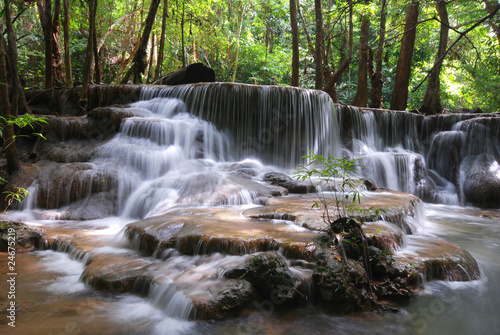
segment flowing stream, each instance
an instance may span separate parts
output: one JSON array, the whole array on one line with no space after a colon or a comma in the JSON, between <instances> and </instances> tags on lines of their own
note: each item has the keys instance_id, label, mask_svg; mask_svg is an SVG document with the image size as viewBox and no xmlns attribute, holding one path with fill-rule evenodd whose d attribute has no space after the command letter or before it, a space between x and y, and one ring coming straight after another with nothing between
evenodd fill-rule
<instances>
[{"instance_id":1,"label":"flowing stream","mask_svg":"<svg viewBox=\"0 0 500 335\"><path fill-rule=\"evenodd\" d=\"M500 327L496 314L500 292L499 210L484 211L458 205L466 202L462 191L463 175L458 171L452 176L446 175L449 161L461 162L469 156L484 153L499 156L498 125L494 122L486 134L483 126L474 129L466 116L444 121L429 120L403 112L378 112L333 105L327 95L313 91L244 85L210 84L145 89L141 101L133 104L129 110L134 116L123 120L119 134L94 150L91 161L72 183L48 184L34 183L23 210L10 212L7 216L43 229L58 245L45 245L46 249L17 255L19 310L15 334L327 334L494 334ZM362 175L373 179L378 186L414 194L433 204L425 204L426 215L418 238L439 237L467 249L479 263L482 279L469 282L429 282L422 293L396 313L364 313L347 316L328 316L314 308L284 309L254 301L254 308L237 317L214 321L193 321L193 306L184 284L196 282L199 291L189 293L196 297L219 283L220 272L248 259L249 255L227 256L218 253L183 255L173 249L154 257L145 257L138 252L134 241L127 241L124 231L128 223L177 210L196 209L198 214L207 212L234 217L236 226L243 210L256 207L271 196L262 186L262 174L273 171L291 173L303 162L301 158L308 150L338 157L359 158L363 168ZM110 265L116 262L130 262L131 269L139 263L157 269L156 285L145 295L138 286L135 294L125 293L119 285L100 292L86 285L85 266L90 257ZM272 225L281 234L307 234L306 230L286 220L273 220ZM40 204L40 193L57 200L57 208L47 208ZM484 146L468 145L472 135L486 138ZM409 252L418 247L416 240L409 239L401 252ZM104 208L110 201L114 210L110 217ZM460 144L453 153L449 147L450 140ZM81 221L82 212L95 219ZM308 275L297 268L290 267L300 275ZM8 286L2 281L0 288L3 293ZM2 318L0 332L6 330Z\"/></svg>"}]
</instances>

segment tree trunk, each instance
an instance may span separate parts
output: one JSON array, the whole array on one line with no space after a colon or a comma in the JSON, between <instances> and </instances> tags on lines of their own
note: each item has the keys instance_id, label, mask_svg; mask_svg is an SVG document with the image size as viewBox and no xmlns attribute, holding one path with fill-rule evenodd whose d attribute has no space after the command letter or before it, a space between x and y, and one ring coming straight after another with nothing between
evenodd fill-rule
<instances>
[{"instance_id":1,"label":"tree trunk","mask_svg":"<svg viewBox=\"0 0 500 335\"><path fill-rule=\"evenodd\" d=\"M441 112L443 110L440 99L440 74L444 58L447 48L449 29L449 23L447 9L445 0L437 0L437 9L439 17L441 21L441 25L439 43L434 65L429 76L427 88L425 93L422 105L419 110L423 114L436 114Z\"/></svg>"},{"instance_id":2,"label":"tree trunk","mask_svg":"<svg viewBox=\"0 0 500 335\"><path fill-rule=\"evenodd\" d=\"M89 24L88 41L85 62L84 67L84 71L82 89L79 102L77 103L82 110L86 110L88 103L88 91L92 75L92 61L94 48L93 44L94 40L95 20L95 9L97 6L97 0L89 0Z\"/></svg>"},{"instance_id":3,"label":"tree trunk","mask_svg":"<svg viewBox=\"0 0 500 335\"><path fill-rule=\"evenodd\" d=\"M323 91L327 92L335 103L339 103L335 85L347 68L348 69L351 62L352 57L353 45L353 7L352 0L349 0L349 38L348 53L347 57L340 65L337 71L331 75L327 82Z\"/></svg>"},{"instance_id":4,"label":"tree trunk","mask_svg":"<svg viewBox=\"0 0 500 335\"><path fill-rule=\"evenodd\" d=\"M70 45L70 41L69 43L70 38L69 34L70 14L69 0L63 0L64 14L63 30L64 32L64 53L65 75L65 84L68 88L72 86L72 69L71 64Z\"/></svg>"},{"instance_id":5,"label":"tree trunk","mask_svg":"<svg viewBox=\"0 0 500 335\"><path fill-rule=\"evenodd\" d=\"M240 45L239 41L241 34L245 12L245 6L241 4L241 13L239 13L239 22L237 22L236 46L235 57L234 65L233 69L232 82L236 82L236 77L238 65L239 55L239 45Z\"/></svg>"},{"instance_id":6,"label":"tree trunk","mask_svg":"<svg viewBox=\"0 0 500 335\"><path fill-rule=\"evenodd\" d=\"M290 17L292 37L292 69L291 86L299 87L299 36L298 29L297 14L295 0L290 0Z\"/></svg>"},{"instance_id":7,"label":"tree trunk","mask_svg":"<svg viewBox=\"0 0 500 335\"><path fill-rule=\"evenodd\" d=\"M12 81L13 92L11 110L11 115L16 116L19 114L29 113L30 112L20 80L18 70L18 55L16 43L16 37L12 23L10 12L10 5L9 0L4 0L5 18L8 42L7 50L10 61L10 66ZM1 42L5 44L5 41Z\"/></svg>"},{"instance_id":8,"label":"tree trunk","mask_svg":"<svg viewBox=\"0 0 500 335\"><path fill-rule=\"evenodd\" d=\"M146 80L146 84L151 82L152 72L153 65L154 59L155 40L155 36L154 32L151 36L150 58L149 61L148 68L148 72Z\"/></svg>"},{"instance_id":9,"label":"tree trunk","mask_svg":"<svg viewBox=\"0 0 500 335\"><path fill-rule=\"evenodd\" d=\"M54 12L52 24L52 44L51 42L52 50L52 60L53 78L56 84L61 85L65 82L65 76L63 64L63 60L62 53L60 45L60 16L61 4L60 0L54 0Z\"/></svg>"},{"instance_id":10,"label":"tree trunk","mask_svg":"<svg viewBox=\"0 0 500 335\"><path fill-rule=\"evenodd\" d=\"M93 42L92 44L93 48L93 52L94 58L93 56L94 70L95 76L94 81L98 83L101 83L102 79L100 63L99 52L97 41L97 30L95 26L95 22L94 21L93 38ZM98 4L96 0L94 10L96 14L97 12L97 8Z\"/></svg>"},{"instance_id":11,"label":"tree trunk","mask_svg":"<svg viewBox=\"0 0 500 335\"><path fill-rule=\"evenodd\" d=\"M165 39L166 31L166 20L168 16L168 0L164 0L164 4L162 20L162 24L160 42L158 52L157 61L157 65L155 71L155 80L159 78L161 75L161 69L163 64L164 54Z\"/></svg>"},{"instance_id":12,"label":"tree trunk","mask_svg":"<svg viewBox=\"0 0 500 335\"><path fill-rule=\"evenodd\" d=\"M37 4L40 20L42 26L44 38L45 50L45 89L51 89L53 86L53 71L52 67L53 63L52 46L53 41L52 36L52 17L51 0L39 0Z\"/></svg>"},{"instance_id":13,"label":"tree trunk","mask_svg":"<svg viewBox=\"0 0 500 335\"><path fill-rule=\"evenodd\" d=\"M368 60L369 46L368 42L369 38L369 32L370 22L369 15L365 13L362 18L361 28L360 35L360 42L358 70L358 74L357 89L352 105L362 107L366 107L368 98L368 82L367 78L368 72ZM370 0L365 0L365 4L368 5Z\"/></svg>"},{"instance_id":14,"label":"tree trunk","mask_svg":"<svg viewBox=\"0 0 500 335\"><path fill-rule=\"evenodd\" d=\"M308 46L310 54L315 58L316 57L313 44L312 39L309 32L308 25L308 24L305 18L302 13L299 0L296 0L297 7L297 11L302 22L302 25L304 29L304 33L305 33Z\"/></svg>"},{"instance_id":15,"label":"tree trunk","mask_svg":"<svg viewBox=\"0 0 500 335\"><path fill-rule=\"evenodd\" d=\"M9 98L8 94L7 81L6 56L7 57L4 38L2 34L0 34L0 108L0 116L4 117L6 120L11 119ZM4 150L7 162L7 169L9 173L16 171L20 165L15 144L13 137L14 133L12 124L6 124L2 122L1 127L3 130ZM5 6L7 11L9 7Z\"/></svg>"},{"instance_id":16,"label":"tree trunk","mask_svg":"<svg viewBox=\"0 0 500 335\"><path fill-rule=\"evenodd\" d=\"M497 37L499 45L500 47L500 18L498 17L492 17L489 23L493 29ZM488 0L484 0L484 3L487 10L489 14L491 14L495 12L496 8L499 4L498 1Z\"/></svg>"},{"instance_id":17,"label":"tree trunk","mask_svg":"<svg viewBox=\"0 0 500 335\"><path fill-rule=\"evenodd\" d=\"M139 47L136 52L133 59L133 63L131 69L127 73L121 83L127 83L130 76L133 72L134 78L134 83L142 83L142 77L146 69L146 65L147 47L149 40L150 35L155 19L160 0L152 0L148 15L144 24L144 28L142 36L140 42Z\"/></svg>"},{"instance_id":18,"label":"tree trunk","mask_svg":"<svg viewBox=\"0 0 500 335\"><path fill-rule=\"evenodd\" d=\"M184 29L185 9L185 0L183 0L182 14L181 19L181 41L182 55L182 59L183 67L185 67L187 66L186 62L185 43Z\"/></svg>"},{"instance_id":19,"label":"tree trunk","mask_svg":"<svg viewBox=\"0 0 500 335\"><path fill-rule=\"evenodd\" d=\"M411 4L407 8L404 32L396 71L394 87L390 108L392 110L405 110L407 106L408 94L408 89L411 73L412 60L416 35L416 30L419 12L418 7L420 2L413 0Z\"/></svg>"},{"instance_id":20,"label":"tree trunk","mask_svg":"<svg viewBox=\"0 0 500 335\"><path fill-rule=\"evenodd\" d=\"M376 108L383 108L383 99L382 95L383 83L382 69L383 61L383 53L385 40L386 18L386 0L382 0L381 7L380 22L379 35L379 39L377 48L376 61L376 68L374 72L372 69L370 74L371 80L370 103L369 107Z\"/></svg>"},{"instance_id":21,"label":"tree trunk","mask_svg":"<svg viewBox=\"0 0 500 335\"><path fill-rule=\"evenodd\" d=\"M320 90L323 86L323 45L324 41L323 32L323 24L322 7L321 0L315 0L315 17L316 27L315 50L316 71L315 76L315 89Z\"/></svg>"}]
</instances>

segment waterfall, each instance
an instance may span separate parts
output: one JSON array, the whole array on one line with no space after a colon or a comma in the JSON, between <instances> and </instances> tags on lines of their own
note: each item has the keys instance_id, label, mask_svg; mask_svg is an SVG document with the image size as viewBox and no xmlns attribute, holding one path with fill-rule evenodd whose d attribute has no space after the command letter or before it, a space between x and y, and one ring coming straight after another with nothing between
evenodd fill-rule
<instances>
[{"instance_id":1,"label":"waterfall","mask_svg":"<svg viewBox=\"0 0 500 335\"><path fill-rule=\"evenodd\" d=\"M91 161L50 166L34 187L35 195L30 198L29 209L37 206L49 209L58 207L61 218L91 219L113 215L141 218L156 214L176 205L212 206L217 205L246 205L257 203L264 192L259 185L263 173L273 171L292 173L305 163L302 157L312 151L317 154L359 160L362 176L373 180L379 187L411 193L428 202L451 204L467 204L470 199L465 186L469 170L477 156L487 155L483 162L500 161L500 124L498 116L480 117L468 114L425 116L401 111L374 110L334 104L325 92L287 87L219 83L142 87L141 100L126 107L112 109L130 117L122 120L118 134L90 151Z\"/></svg>"}]
</instances>

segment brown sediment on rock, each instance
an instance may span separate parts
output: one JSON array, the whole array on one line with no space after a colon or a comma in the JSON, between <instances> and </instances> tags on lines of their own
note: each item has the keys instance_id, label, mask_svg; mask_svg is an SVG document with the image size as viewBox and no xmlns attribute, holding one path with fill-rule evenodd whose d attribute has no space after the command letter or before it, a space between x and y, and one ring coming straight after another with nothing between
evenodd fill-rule
<instances>
[{"instance_id":1,"label":"brown sediment on rock","mask_svg":"<svg viewBox=\"0 0 500 335\"><path fill-rule=\"evenodd\" d=\"M394 252L400 249L404 245L405 233L397 226L384 221L377 221L373 222L367 223L362 227L367 237L372 241L373 241L373 245L381 250L388 250Z\"/></svg>"},{"instance_id":2,"label":"brown sediment on rock","mask_svg":"<svg viewBox=\"0 0 500 335\"><path fill-rule=\"evenodd\" d=\"M38 207L49 209L62 207L78 200L83 199L92 194L111 191L117 184L117 172L109 171L95 170L93 164L87 163L71 163L67 164L53 163L48 163L44 165L44 172L39 179L39 187L37 201ZM111 194L108 202L112 205L114 197Z\"/></svg>"},{"instance_id":3,"label":"brown sediment on rock","mask_svg":"<svg viewBox=\"0 0 500 335\"><path fill-rule=\"evenodd\" d=\"M86 284L96 289L103 289L115 294L119 294L129 292L147 295L150 289L153 275L150 269L152 262L143 258L131 259L129 257L116 255L96 255L91 258L81 276L81 280Z\"/></svg>"},{"instance_id":4,"label":"brown sediment on rock","mask_svg":"<svg viewBox=\"0 0 500 335\"><path fill-rule=\"evenodd\" d=\"M298 225L311 230L321 230L327 227L325 213L322 209L312 208L314 204L318 199L316 194L295 194L284 197L274 198L269 200L266 206L252 208L243 212L243 215L247 216L253 219L281 219L293 221ZM391 191L382 191L378 190L373 192L365 192L365 197L358 206L365 212L355 213L351 214L362 221L369 222L379 220L383 220L397 225L407 233L412 233L412 228L408 226L404 219L408 216L414 216L419 214L414 212L416 212L416 206L420 206L421 202L419 198L407 193ZM375 216L375 210L379 210L379 214ZM333 212L332 219L337 218Z\"/></svg>"},{"instance_id":5,"label":"brown sediment on rock","mask_svg":"<svg viewBox=\"0 0 500 335\"><path fill-rule=\"evenodd\" d=\"M421 283L433 280L456 281L466 281L477 280L481 277L479 267L476 261L469 252L451 243L426 236L412 236L412 245L417 245L409 251L403 251L396 253L394 257L395 261L394 267L404 270L417 281Z\"/></svg>"},{"instance_id":6,"label":"brown sediment on rock","mask_svg":"<svg viewBox=\"0 0 500 335\"><path fill-rule=\"evenodd\" d=\"M0 252L8 252L14 249L16 253L33 251L41 239L43 234L43 230L30 227L23 223L14 221L0 220Z\"/></svg>"},{"instance_id":7,"label":"brown sediment on rock","mask_svg":"<svg viewBox=\"0 0 500 335\"><path fill-rule=\"evenodd\" d=\"M131 240L139 243L135 247L139 250L150 254L170 248L174 248L182 253L189 255L200 254L208 254L216 252L235 255L239 255L263 251L283 249L285 252L306 258L306 245L312 242L317 235L314 231L299 230L291 223L277 223L261 220L252 220L243 216L236 210L228 208L214 208L212 209L178 209L172 210L165 214L129 224L127 230L127 234Z\"/></svg>"}]
</instances>

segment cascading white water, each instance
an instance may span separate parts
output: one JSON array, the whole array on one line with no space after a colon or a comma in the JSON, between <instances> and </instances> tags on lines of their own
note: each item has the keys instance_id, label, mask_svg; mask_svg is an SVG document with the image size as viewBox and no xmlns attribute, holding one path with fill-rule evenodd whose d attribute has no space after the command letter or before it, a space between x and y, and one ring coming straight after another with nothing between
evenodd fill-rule
<instances>
[{"instance_id":1,"label":"cascading white water","mask_svg":"<svg viewBox=\"0 0 500 335\"><path fill-rule=\"evenodd\" d=\"M143 101L133 104L131 108L149 111L140 117L132 117L124 120L119 134L98 149L94 164L118 168L118 194L119 212L126 216L142 218L148 216L159 206L167 208L176 204L185 186L183 180L195 178L204 173L210 173L216 164L228 160L231 150L231 145L228 136L216 130L214 126L187 113L185 104L181 100L169 98L157 98L150 101ZM206 204L210 204L210 199L206 199Z\"/></svg>"},{"instance_id":2,"label":"cascading white water","mask_svg":"<svg viewBox=\"0 0 500 335\"><path fill-rule=\"evenodd\" d=\"M133 218L142 218L159 214L176 206L193 206L200 207L226 205L237 206L257 203L262 191L258 189L259 175L272 170L289 172L302 163L301 158L309 149L319 154L329 154L336 157L360 158L363 176L373 178L379 186L421 195L432 190L431 200L451 204L458 203L457 191L450 177L441 169L443 162L450 162L450 150L443 142L446 136L459 143L459 162L468 155L484 152L477 145L473 148L467 144L478 131L472 123L465 120L454 128L429 126L423 122L423 117L401 112L368 111L342 106L335 108L326 94L313 91L274 87L258 87L243 85L211 84L147 89L143 92L144 101L133 104L132 109L138 113L122 122L120 133L97 149L92 161L79 179L82 189L71 194L70 187L61 192L61 201L66 204L74 198L85 203L103 183L116 191L117 214ZM220 278L221 264L233 257L236 262L242 262L241 256L210 255L195 244L195 256L186 256L173 249L167 249L155 255L160 258L154 265L164 281L152 287L148 295L148 308L156 307L172 317L192 318L193 308L192 300L181 287L184 282L200 284L200 295L205 291L207 283L217 285ZM414 232L422 231L423 206L415 206L413 216L405 218L404 225ZM494 139L487 143L487 152L498 156L498 146ZM97 223L88 223L90 239L98 241L93 231ZM424 143L422 139L427 132L436 135L431 143ZM110 252L100 248L91 251L93 257ZM134 240L125 245L133 249L141 242ZM31 191L35 196L38 188L35 184ZM140 257L133 252L131 259Z\"/></svg>"}]
</instances>

